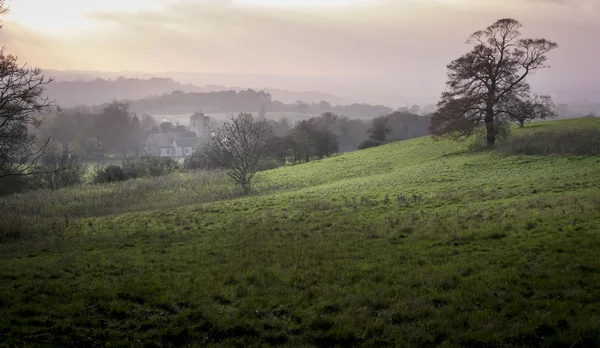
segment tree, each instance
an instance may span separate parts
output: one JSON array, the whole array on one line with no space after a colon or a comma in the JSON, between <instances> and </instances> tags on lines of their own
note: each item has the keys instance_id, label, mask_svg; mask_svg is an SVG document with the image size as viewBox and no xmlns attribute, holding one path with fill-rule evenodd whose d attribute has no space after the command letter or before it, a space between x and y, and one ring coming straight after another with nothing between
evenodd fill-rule
<instances>
[{"instance_id":1,"label":"tree","mask_svg":"<svg viewBox=\"0 0 600 348\"><path fill-rule=\"evenodd\" d=\"M3 182L12 177L36 174L36 163L43 155L49 140L39 140L32 131L38 128L41 124L38 116L52 107L53 103L43 96L44 88L52 79L46 79L39 68L32 68L24 64L20 64L15 56L5 53L3 47L0 51L0 178ZM0 0L0 14L5 13L4 1Z\"/></svg>"},{"instance_id":2,"label":"tree","mask_svg":"<svg viewBox=\"0 0 600 348\"><path fill-rule=\"evenodd\" d=\"M391 133L392 129L388 126L389 118L386 116L378 116L372 120L372 125L368 132L370 135L370 139L376 141L381 142L385 142L387 135Z\"/></svg>"},{"instance_id":3,"label":"tree","mask_svg":"<svg viewBox=\"0 0 600 348\"><path fill-rule=\"evenodd\" d=\"M555 106L550 96L538 95L534 95L533 97L525 100L516 98L512 99L512 104L505 107L507 114L518 123L521 128L524 127L525 122L529 122L536 119L543 119L554 118L558 116L557 112L555 110Z\"/></svg>"},{"instance_id":4,"label":"tree","mask_svg":"<svg viewBox=\"0 0 600 348\"><path fill-rule=\"evenodd\" d=\"M172 122L167 121L163 121L159 126L160 132L163 133L176 132L175 127Z\"/></svg>"},{"instance_id":5,"label":"tree","mask_svg":"<svg viewBox=\"0 0 600 348\"><path fill-rule=\"evenodd\" d=\"M218 166L227 170L227 174L240 186L244 194L249 194L251 187L251 180L259 169L261 162L270 155L270 149L273 133L266 120L260 121L255 121L250 113L240 113L237 117L231 116L230 121L226 123L220 128L216 130L210 142L205 148L205 153L210 162Z\"/></svg>"},{"instance_id":6,"label":"tree","mask_svg":"<svg viewBox=\"0 0 600 348\"><path fill-rule=\"evenodd\" d=\"M301 158L306 162L315 157L322 158L333 154L339 151L339 143L337 135L330 130L328 120L333 120L334 114L326 113L318 118L312 118L298 122L294 128L293 135L295 145L294 148L295 158ZM297 154L301 154L299 157Z\"/></svg>"},{"instance_id":7,"label":"tree","mask_svg":"<svg viewBox=\"0 0 600 348\"><path fill-rule=\"evenodd\" d=\"M131 124L131 116L129 110L129 104L124 102L113 102L105 107L100 115L98 115L97 128L102 136L103 142L109 146L113 153L126 157L130 151L132 133Z\"/></svg>"},{"instance_id":8,"label":"tree","mask_svg":"<svg viewBox=\"0 0 600 348\"><path fill-rule=\"evenodd\" d=\"M310 105L304 101L298 100L294 105L295 108L298 113L303 114L308 114L310 111Z\"/></svg>"},{"instance_id":9,"label":"tree","mask_svg":"<svg viewBox=\"0 0 600 348\"><path fill-rule=\"evenodd\" d=\"M146 140L147 140L142 129L140 121L137 115L133 115L130 121L130 125L129 126L130 130L129 147L137 157L143 152Z\"/></svg>"},{"instance_id":10,"label":"tree","mask_svg":"<svg viewBox=\"0 0 600 348\"><path fill-rule=\"evenodd\" d=\"M266 108L264 104L262 104L260 108L259 114L258 116L258 120L261 121L265 120L266 118Z\"/></svg>"},{"instance_id":11,"label":"tree","mask_svg":"<svg viewBox=\"0 0 600 348\"><path fill-rule=\"evenodd\" d=\"M466 43L474 45L472 50L448 65L448 74L447 89L442 94L437 110L432 117L429 128L430 133L435 137L448 136L458 139L471 136L480 125L485 125L487 147L494 147L500 125L516 121L515 114L506 108L529 98L530 88L525 78L537 70L546 67L547 53L556 48L557 44L542 38L521 38L521 23L516 20L508 18L499 20L485 30L473 33Z\"/></svg>"}]
</instances>

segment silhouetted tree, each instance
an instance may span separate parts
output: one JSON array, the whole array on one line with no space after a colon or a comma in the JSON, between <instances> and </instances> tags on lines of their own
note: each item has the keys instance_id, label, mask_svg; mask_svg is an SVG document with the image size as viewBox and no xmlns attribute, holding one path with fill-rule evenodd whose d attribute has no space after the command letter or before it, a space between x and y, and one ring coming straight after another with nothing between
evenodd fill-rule
<instances>
[{"instance_id":1,"label":"silhouetted tree","mask_svg":"<svg viewBox=\"0 0 600 348\"><path fill-rule=\"evenodd\" d=\"M44 87L52 80L46 79L40 69L29 67L25 64L18 64L17 57L5 53L3 47L0 51L0 180L0 185L10 185L8 178L12 177L36 174L36 162L43 155L49 140L40 141L32 131L40 127L41 123L37 115L50 109L53 105L44 95ZM5 13L4 1L0 1L0 14Z\"/></svg>"},{"instance_id":2,"label":"silhouetted tree","mask_svg":"<svg viewBox=\"0 0 600 348\"><path fill-rule=\"evenodd\" d=\"M164 133L175 132L175 126L170 122L167 121L160 123L159 128L161 133Z\"/></svg>"},{"instance_id":3,"label":"silhouetted tree","mask_svg":"<svg viewBox=\"0 0 600 348\"><path fill-rule=\"evenodd\" d=\"M112 152L126 157L131 150L130 146L132 133L131 126L131 119L132 117L129 111L129 104L125 102L113 102L105 107L98 117L97 128L102 137L105 146L105 150L112 150Z\"/></svg>"},{"instance_id":4,"label":"silhouetted tree","mask_svg":"<svg viewBox=\"0 0 600 348\"><path fill-rule=\"evenodd\" d=\"M447 90L442 94L437 111L433 116L429 127L430 133L436 137L449 136L456 138L469 137L483 122L486 132L486 142L489 148L494 146L499 125L513 121L511 115L503 106L516 104L516 100L525 100L529 98L530 87L525 78L539 69L546 67L546 54L557 47L556 43L543 39L521 38L521 23L513 19L501 19L483 31L478 31L471 35L467 43L473 45L472 50L448 65L448 73Z\"/></svg>"},{"instance_id":5,"label":"silhouetted tree","mask_svg":"<svg viewBox=\"0 0 600 348\"><path fill-rule=\"evenodd\" d=\"M250 113L241 113L236 117L231 117L229 122L225 123L222 127L216 130L210 142L204 149L206 155L210 162L218 165L218 167L227 169L227 173L241 188L244 194L248 194L251 188L251 180L259 169L261 162L270 155L270 149L273 133L271 129L266 121L255 121Z\"/></svg>"},{"instance_id":6,"label":"silhouetted tree","mask_svg":"<svg viewBox=\"0 0 600 348\"><path fill-rule=\"evenodd\" d=\"M503 110L514 120L518 123L521 128L524 127L525 122L530 122L537 119L545 119L554 118L558 116L557 112L555 110L555 106L550 96L545 96L535 95L531 98L525 99L513 98L509 101L510 104L503 106Z\"/></svg>"},{"instance_id":7,"label":"silhouetted tree","mask_svg":"<svg viewBox=\"0 0 600 348\"><path fill-rule=\"evenodd\" d=\"M140 121L140 125L141 129L145 132L148 132L158 125L156 121L152 116L147 114L143 114L141 119Z\"/></svg>"},{"instance_id":8,"label":"silhouetted tree","mask_svg":"<svg viewBox=\"0 0 600 348\"><path fill-rule=\"evenodd\" d=\"M392 129L388 126L389 118L386 116L378 116L372 120L372 124L370 129L367 131L370 135L370 139L376 141L381 142L385 142L387 135L391 133Z\"/></svg>"},{"instance_id":9,"label":"silhouetted tree","mask_svg":"<svg viewBox=\"0 0 600 348\"><path fill-rule=\"evenodd\" d=\"M129 127L130 129L130 143L129 147L134 155L138 156L143 152L144 148L147 138L143 130L142 129L140 121L136 114L131 119Z\"/></svg>"},{"instance_id":10,"label":"silhouetted tree","mask_svg":"<svg viewBox=\"0 0 600 348\"><path fill-rule=\"evenodd\" d=\"M301 114L308 114L310 111L310 105L304 101L298 100L294 105L296 109L297 112Z\"/></svg>"},{"instance_id":11,"label":"silhouetted tree","mask_svg":"<svg viewBox=\"0 0 600 348\"><path fill-rule=\"evenodd\" d=\"M339 143L337 135L327 128L327 119L331 120L333 114L327 115L324 114L325 117L313 118L298 122L294 129L294 143L295 152L303 153L301 157L307 162L314 157L322 158L338 152L339 148Z\"/></svg>"}]
</instances>

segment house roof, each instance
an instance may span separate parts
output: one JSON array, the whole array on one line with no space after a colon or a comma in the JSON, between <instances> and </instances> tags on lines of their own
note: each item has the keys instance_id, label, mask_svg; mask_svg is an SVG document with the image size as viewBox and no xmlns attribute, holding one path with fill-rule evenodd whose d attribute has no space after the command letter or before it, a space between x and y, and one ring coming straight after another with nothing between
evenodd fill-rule
<instances>
[{"instance_id":1,"label":"house roof","mask_svg":"<svg viewBox=\"0 0 600 348\"><path fill-rule=\"evenodd\" d=\"M169 135L165 133L160 133L162 134L150 134L147 143L152 146L154 147L161 148L170 148L172 145L173 140Z\"/></svg>"},{"instance_id":2,"label":"house roof","mask_svg":"<svg viewBox=\"0 0 600 348\"><path fill-rule=\"evenodd\" d=\"M150 134L148 140L148 145L159 148L172 148L174 140L178 147L195 147L198 139L194 132L168 132L170 133ZM193 144L189 146L187 144ZM186 145L179 145L184 144Z\"/></svg>"},{"instance_id":3,"label":"house roof","mask_svg":"<svg viewBox=\"0 0 600 348\"><path fill-rule=\"evenodd\" d=\"M193 148L195 147L198 140L196 137L183 137L175 139L175 142L176 146L180 147L184 147Z\"/></svg>"}]
</instances>

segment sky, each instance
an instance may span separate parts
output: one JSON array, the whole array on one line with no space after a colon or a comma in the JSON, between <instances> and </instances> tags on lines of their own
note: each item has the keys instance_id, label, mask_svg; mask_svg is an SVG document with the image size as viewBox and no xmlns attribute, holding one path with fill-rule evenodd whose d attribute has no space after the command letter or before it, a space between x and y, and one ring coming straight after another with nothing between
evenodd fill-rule
<instances>
[{"instance_id":1,"label":"sky","mask_svg":"<svg viewBox=\"0 0 600 348\"><path fill-rule=\"evenodd\" d=\"M538 72L531 82L543 87L550 86L587 89L599 87L596 75L599 67L600 0L103 0L5 0L11 9L3 18L0 40L7 52L18 55L20 60L45 69L74 70L166 72L174 71L231 74L263 74L308 77L317 84L311 89L319 90L318 79L329 80L350 77L357 86L362 80L364 89L407 94L440 93L445 81L447 64L470 49L464 42L472 32L485 28L499 18L511 17L523 22L523 36L542 37L558 42L560 48L549 55L552 69Z\"/></svg>"}]
</instances>

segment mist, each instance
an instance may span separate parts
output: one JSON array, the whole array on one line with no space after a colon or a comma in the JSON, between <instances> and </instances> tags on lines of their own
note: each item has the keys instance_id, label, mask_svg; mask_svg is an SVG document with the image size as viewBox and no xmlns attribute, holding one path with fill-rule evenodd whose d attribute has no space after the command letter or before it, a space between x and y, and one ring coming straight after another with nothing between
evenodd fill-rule
<instances>
[{"instance_id":1,"label":"mist","mask_svg":"<svg viewBox=\"0 0 600 348\"><path fill-rule=\"evenodd\" d=\"M591 91L590 98L600 93L600 83L588 72L596 70L600 46L592 44L595 32L600 32L600 13L598 3L592 0L487 1L483 4L470 0L441 1L356 1L345 5L332 1L329 6L316 6L312 3L260 1L173 1L132 2L122 9L113 1L103 7L78 5L69 13L71 20L60 26L47 26L23 12L34 7L39 0L24 0L30 7L14 2L0 36L6 48L31 64L47 69L88 71L90 76L112 71L114 75L171 77L183 83L205 84L298 90L319 90L355 100L393 105L434 102L444 88L446 65L469 48L464 42L472 32L484 28L498 18L515 17L524 24L523 33L527 36L543 36L559 43L560 49L550 55L551 73L544 71L531 78L532 87L559 99L570 100L575 92ZM70 1L57 1L53 10L60 22L60 6L70 6Z\"/></svg>"}]
</instances>

